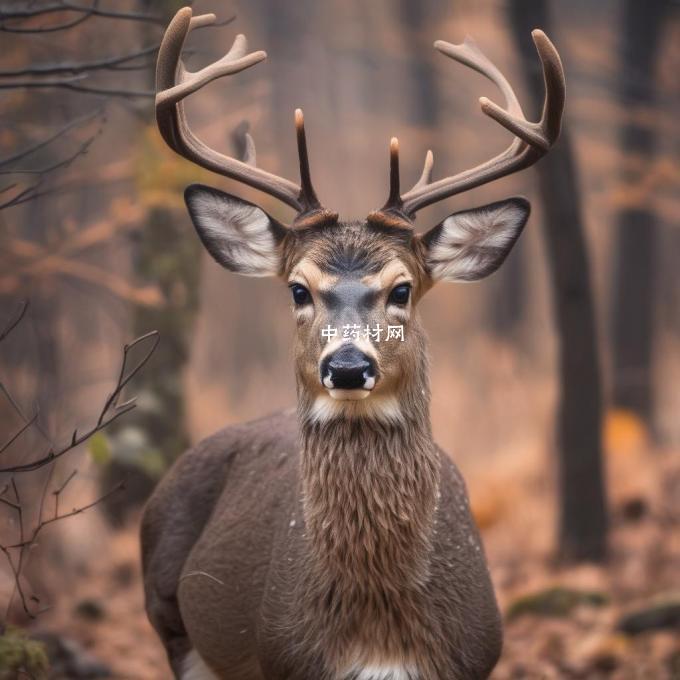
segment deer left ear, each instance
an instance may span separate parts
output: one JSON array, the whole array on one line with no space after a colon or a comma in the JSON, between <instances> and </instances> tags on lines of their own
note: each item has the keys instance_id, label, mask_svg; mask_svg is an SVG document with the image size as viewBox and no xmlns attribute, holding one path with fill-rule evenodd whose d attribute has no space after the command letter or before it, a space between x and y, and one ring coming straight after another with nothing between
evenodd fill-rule
<instances>
[{"instance_id":1,"label":"deer left ear","mask_svg":"<svg viewBox=\"0 0 680 680\"><path fill-rule=\"evenodd\" d=\"M454 213L422 236L422 241L426 248L426 267L434 280L464 281L474 281L485 277L496 271L503 262L518 238L530 214L530 203L525 199L518 196L471 210Z\"/></svg>"}]
</instances>

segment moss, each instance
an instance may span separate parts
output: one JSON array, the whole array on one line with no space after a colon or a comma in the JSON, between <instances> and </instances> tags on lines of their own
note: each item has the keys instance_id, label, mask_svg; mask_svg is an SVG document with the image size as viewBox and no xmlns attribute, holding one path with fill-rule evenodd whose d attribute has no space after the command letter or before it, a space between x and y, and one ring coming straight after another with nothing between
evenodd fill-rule
<instances>
[{"instance_id":1,"label":"moss","mask_svg":"<svg viewBox=\"0 0 680 680\"><path fill-rule=\"evenodd\" d=\"M532 614L547 617L567 617L575 607L582 605L594 607L600 607L608 604L608 597L603 593L595 591L584 591L558 586L524 596L514 601L507 610L507 619L511 620L524 614Z\"/></svg>"},{"instance_id":2,"label":"moss","mask_svg":"<svg viewBox=\"0 0 680 680\"><path fill-rule=\"evenodd\" d=\"M17 628L10 626L0 638L0 680L16 680L23 673L28 677L38 680L46 679L49 666L47 654L43 644L35 640L31 640L25 632Z\"/></svg>"}]
</instances>

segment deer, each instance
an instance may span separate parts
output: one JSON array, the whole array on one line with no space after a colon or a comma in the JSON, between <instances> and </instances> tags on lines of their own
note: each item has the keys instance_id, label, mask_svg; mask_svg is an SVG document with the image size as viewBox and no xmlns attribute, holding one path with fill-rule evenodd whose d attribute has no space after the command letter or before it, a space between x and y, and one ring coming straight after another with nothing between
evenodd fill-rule
<instances>
[{"instance_id":1,"label":"deer","mask_svg":"<svg viewBox=\"0 0 680 680\"><path fill-rule=\"evenodd\" d=\"M296 211L291 224L284 224L251 202L204 185L190 185L184 199L197 234L210 255L227 270L245 275L276 277L291 289L297 407L219 431L179 457L148 500L140 527L146 614L164 645L174 676L183 680L414 680L487 678L498 660L502 644L502 623L479 533L472 515L465 483L453 460L434 442L429 412L430 391L427 341L416 306L437 281L472 282L496 272L521 234L531 211L527 199L516 197L454 213L422 234L415 229L415 216L422 208L534 165L558 139L565 99L565 78L559 54L542 30L532 32L544 75L544 106L539 122L528 121L509 82L469 37L461 44L435 41L437 51L485 76L504 95L504 107L481 97L481 110L514 136L505 151L473 168L435 181L432 152L428 150L421 176L410 190L401 192L398 141L392 138L389 149L389 192L386 204L359 220L345 220L321 204L312 184L302 110L295 111L300 184L258 168L254 140L246 131L241 155L229 157L207 146L189 128L183 100L212 81L245 70L266 58L264 51L249 52L244 35L238 35L226 56L196 72L187 71L180 57L189 31L216 22L215 14L195 16L189 7L179 10L167 28L157 56L156 117L160 133L170 149L197 165L269 195ZM375 330L401 328L390 340Z\"/></svg>"}]
</instances>

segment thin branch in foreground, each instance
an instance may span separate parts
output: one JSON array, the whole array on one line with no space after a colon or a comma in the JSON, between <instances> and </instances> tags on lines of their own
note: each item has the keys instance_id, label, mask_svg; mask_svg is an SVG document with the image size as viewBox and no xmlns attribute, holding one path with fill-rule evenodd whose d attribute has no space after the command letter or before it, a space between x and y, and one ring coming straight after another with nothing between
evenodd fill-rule
<instances>
[{"instance_id":1,"label":"thin branch in foreground","mask_svg":"<svg viewBox=\"0 0 680 680\"><path fill-rule=\"evenodd\" d=\"M81 435L75 429L69 443L56 450L52 448L42 457L29 463L9 466L0 469L0 473L16 473L33 471L51 463L86 441L96 433L105 428L121 416L136 408L134 397L118 405L120 396L125 387L147 363L158 345L160 338L157 331L152 331L124 346L120 372L115 388L106 400L95 425ZM151 339L151 345L144 355L130 371L126 373L128 354L133 348Z\"/></svg>"},{"instance_id":2,"label":"thin branch in foreground","mask_svg":"<svg viewBox=\"0 0 680 680\"><path fill-rule=\"evenodd\" d=\"M83 23L93 16L93 10L97 8L99 4L99 0L93 0L92 6L85 13L70 20L57 24L53 24L48 26L23 28L18 26L8 26L4 24L0 24L0 31L19 34L50 33L70 29Z\"/></svg>"},{"instance_id":3,"label":"thin branch in foreground","mask_svg":"<svg viewBox=\"0 0 680 680\"><path fill-rule=\"evenodd\" d=\"M32 612L28 605L27 597L21 582L22 569L25 563L24 558L26 551L36 544L38 536L46 526L82 513L105 501L116 493L124 489L125 485L125 479L117 484L106 493L86 505L74 508L70 512L58 514L58 502L56 503L54 515L44 520L41 516L29 539L23 539L23 523L21 527L21 540L17 543L10 545L0 545L0 550L5 556L12 572L14 577L15 591L19 596L24 613L31 619L36 618L36 612ZM60 489L54 492L57 499L67 484L75 475L74 471ZM18 558L15 562L12 556L11 550L18 550ZM20 499L16 505L21 518L21 504ZM30 596L31 601L39 603L40 599L35 596ZM11 599L8 606L11 606Z\"/></svg>"},{"instance_id":4,"label":"thin branch in foreground","mask_svg":"<svg viewBox=\"0 0 680 680\"><path fill-rule=\"evenodd\" d=\"M76 151L68 157L56 162L52 165L37 169L20 169L0 170L0 175L16 174L33 175L46 175L58 169L64 168L69 166L79 157L86 154L92 144L102 131L101 127L97 132L84 141Z\"/></svg>"},{"instance_id":5,"label":"thin branch in foreground","mask_svg":"<svg viewBox=\"0 0 680 680\"><path fill-rule=\"evenodd\" d=\"M47 192L38 192L38 190L42 185L44 177L41 177L38 181L24 189L10 199L0 204L0 210L2 210L19 205L30 200L32 200Z\"/></svg>"},{"instance_id":6,"label":"thin branch in foreground","mask_svg":"<svg viewBox=\"0 0 680 680\"><path fill-rule=\"evenodd\" d=\"M29 300L22 300L18 306L18 311L14 317L9 319L10 320L5 327L0 333L0 342L2 342L16 327L23 319L29 306Z\"/></svg>"},{"instance_id":7,"label":"thin branch in foreground","mask_svg":"<svg viewBox=\"0 0 680 680\"><path fill-rule=\"evenodd\" d=\"M35 423L40 412L36 410L35 414L31 418L31 419L25 422L18 431L7 440L0 448L0 454L4 453L17 439Z\"/></svg>"},{"instance_id":8,"label":"thin branch in foreground","mask_svg":"<svg viewBox=\"0 0 680 680\"><path fill-rule=\"evenodd\" d=\"M99 108L93 112L79 118L74 119L45 139L8 157L0 160L0 168L11 164L23 159L47 146L70 131L74 128L89 122L103 114L103 109Z\"/></svg>"},{"instance_id":9,"label":"thin branch in foreground","mask_svg":"<svg viewBox=\"0 0 680 680\"><path fill-rule=\"evenodd\" d=\"M155 92L148 90L130 90L115 88L110 89L101 87L93 87L75 84L76 81L83 80L83 76L76 77L42 81L38 80L25 80L6 83L0 83L0 90L5 89L65 89L88 94L127 98L155 98Z\"/></svg>"},{"instance_id":10,"label":"thin branch in foreground","mask_svg":"<svg viewBox=\"0 0 680 680\"><path fill-rule=\"evenodd\" d=\"M59 169L65 168L71 165L74 161L88 152L90 147L102 132L102 128L99 128L96 132L81 144L77 150L69 156L49 166L35 170L23 169L9 170L0 170L0 175L22 174L27 175L36 175L40 178L11 198L0 204L0 210L2 210L14 207L48 194L54 192L55 188L39 191L43 185L47 175Z\"/></svg>"},{"instance_id":11,"label":"thin branch in foreground","mask_svg":"<svg viewBox=\"0 0 680 680\"><path fill-rule=\"evenodd\" d=\"M125 479L117 484L107 492L93 501L83 506L78 507L62 514L56 514L49 518L41 521L34 529L30 538L15 544L4 546L6 550L17 549L24 549L34 545L37 538L42 529L53 523L82 513L103 502L118 492L125 488Z\"/></svg>"},{"instance_id":12,"label":"thin branch in foreground","mask_svg":"<svg viewBox=\"0 0 680 680\"><path fill-rule=\"evenodd\" d=\"M161 45L155 44L127 54L86 62L65 62L54 64L42 64L11 70L0 70L0 78L13 78L22 76L41 77L64 74L80 74L102 70L108 70L139 58L155 54Z\"/></svg>"},{"instance_id":13,"label":"thin branch in foreground","mask_svg":"<svg viewBox=\"0 0 680 680\"><path fill-rule=\"evenodd\" d=\"M78 473L78 469L74 469L71 473L66 479L61 486L52 492L55 500L54 516L59 516L59 502L61 495L68 485L75 477Z\"/></svg>"},{"instance_id":14,"label":"thin branch in foreground","mask_svg":"<svg viewBox=\"0 0 680 680\"><path fill-rule=\"evenodd\" d=\"M15 20L24 20L53 13L64 12L70 12L83 13L89 16L95 16L121 20L127 20L164 25L166 20L161 16L140 13L99 9L96 2L91 6L86 6L71 2L63 1L36 7L25 6L18 9L0 11L0 21Z\"/></svg>"}]
</instances>

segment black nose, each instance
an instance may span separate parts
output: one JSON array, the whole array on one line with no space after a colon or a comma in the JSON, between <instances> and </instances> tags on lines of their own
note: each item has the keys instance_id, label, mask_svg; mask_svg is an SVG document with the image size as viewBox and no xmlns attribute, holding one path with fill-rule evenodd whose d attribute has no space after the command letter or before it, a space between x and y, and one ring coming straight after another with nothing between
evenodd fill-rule
<instances>
[{"instance_id":1,"label":"black nose","mask_svg":"<svg viewBox=\"0 0 680 680\"><path fill-rule=\"evenodd\" d=\"M371 389L376 381L368 379L375 378L375 365L372 359L351 344L347 343L341 346L338 350L324 358L321 364L320 371L321 382L325 387L339 389L358 389L362 388Z\"/></svg>"}]
</instances>

